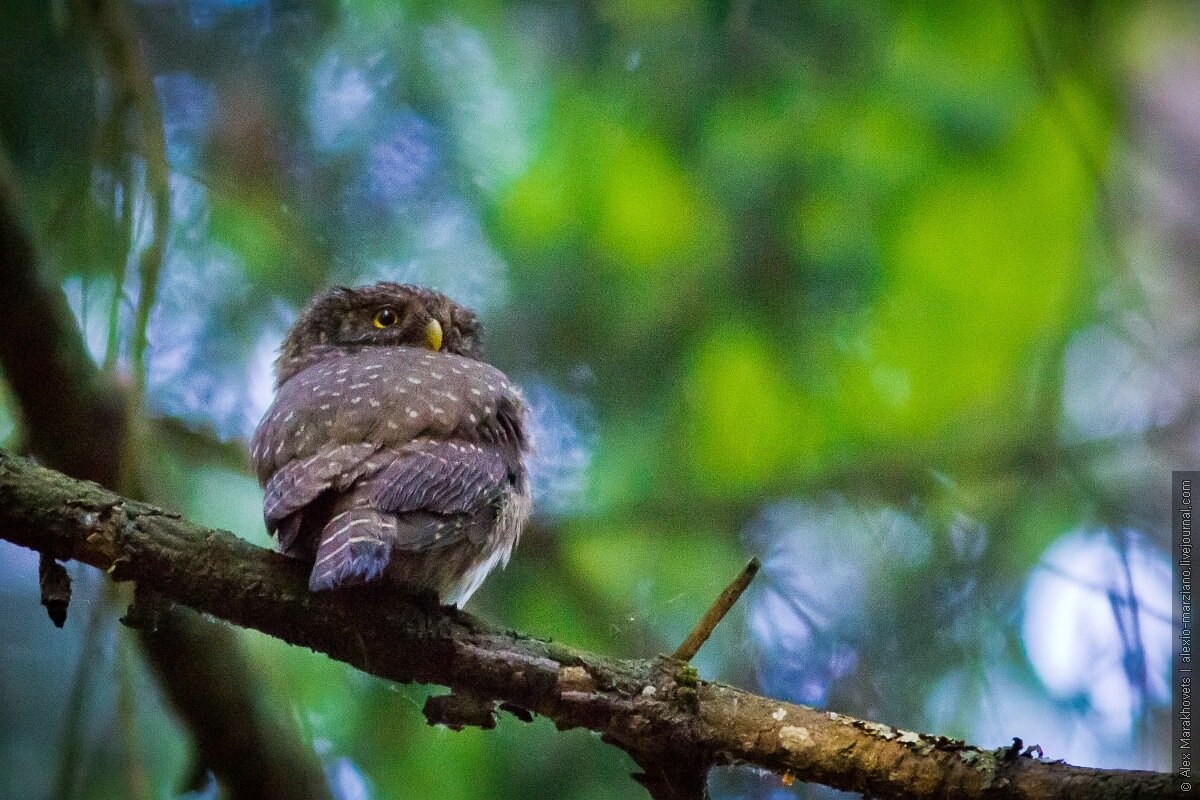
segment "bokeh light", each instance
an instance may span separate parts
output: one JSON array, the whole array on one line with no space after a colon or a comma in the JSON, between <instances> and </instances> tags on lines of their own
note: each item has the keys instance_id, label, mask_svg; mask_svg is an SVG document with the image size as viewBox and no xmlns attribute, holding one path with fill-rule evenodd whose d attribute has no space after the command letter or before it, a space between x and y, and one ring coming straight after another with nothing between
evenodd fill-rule
<instances>
[{"instance_id":1,"label":"bokeh light","mask_svg":"<svg viewBox=\"0 0 1200 800\"><path fill-rule=\"evenodd\" d=\"M391 280L435 287L480 313L486 356L520 383L531 408L534 519L508 569L490 579L468 609L506 626L617 656L645 658L672 650L749 556L762 557L762 574L694 662L702 675L770 695L996 748L1019 736L1054 757L1100 767L1167 768L1170 471L1195 464L1200 447L1200 92L1200 25L1193 3L975 3L929 9L910 4L804 2L416 3L129 0L165 142L159 154L141 131L142 109L124 106L119 87L74 4L0 4L0 149L19 180L48 283L62 289L91 358L122 388L136 385L133 330L153 229L153 165L165 158L171 216L147 334L143 492L155 502L269 547L244 446L271 398L276 350L304 303L323 286ZM53 753L76 752L74 784L58 797L128 797L136 761L153 796L167 796L186 776L188 739L116 622L126 600L82 567L67 627L56 633L37 604L36 558L0 542L0 727L0 796L50 796L70 772ZM589 735L504 718L494 732L426 728L419 710L431 687L397 687L246 631L239 639L339 797L636 797L626 756ZM720 798L846 797L735 767L712 777ZM0 373L0 446L30 447L20 402ZM186 797L216 797L211 779Z\"/></svg>"}]
</instances>

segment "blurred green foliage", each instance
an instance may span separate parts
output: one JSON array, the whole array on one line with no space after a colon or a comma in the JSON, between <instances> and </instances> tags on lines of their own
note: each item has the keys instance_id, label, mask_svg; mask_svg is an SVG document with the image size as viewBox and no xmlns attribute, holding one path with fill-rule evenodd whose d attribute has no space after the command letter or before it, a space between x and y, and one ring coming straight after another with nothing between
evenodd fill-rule
<instances>
[{"instance_id":1,"label":"blurred green foliage","mask_svg":"<svg viewBox=\"0 0 1200 800\"><path fill-rule=\"evenodd\" d=\"M297 305L326 283L385 278L433 284L485 312L490 359L529 384L543 383L581 401L584 459L567 464L561 431L545 438L543 473L579 485L580 500L540 517L508 571L491 579L472 609L514 627L616 655L645 657L674 647L751 550L766 556L767 570L745 602L749 623L731 617L699 657L701 674L895 724L1002 744L1018 733L1058 757L1108 766L1165 767L1161 616L1145 622L1145 641L1120 640L1116 597L1144 599L1153 618L1163 586L1096 573L1094 617L1114 632L1079 644L1080 619L1045 612L1068 646L1093 646L1142 666L1104 676L1124 692L1116 712L1085 692L1057 695L1022 635L1023 599L1051 545L1075 530L1109 530L1115 560L1166 558L1158 477L1182 457L1151 435L1173 417L1155 412L1120 438L1087 436L1086 418L1125 413L1121 402L1066 383L1069 359L1097 328L1154 319L1164 294L1145 296L1129 240L1157 223L1124 197L1137 140L1129 103L1170 42L1194 42L1200 30L1184 2L791 3L787 2L260 3L211 1L132 4L166 123L174 215L158 310L151 321L150 416L179 418L214 442L212 452L167 441L146 455L156 500L264 545L255 483L214 440L245 438L266 401L267 357ZM87 328L127 330L137 280L116 281L147 239L138 138L109 114L111 77L85 57L91 37L67 4L7 4L0 11L0 142L21 170L40 237ZM496 732L428 730L418 711L428 687L389 687L315 655L245 634L275 694L335 776L343 758L353 765L342 796L402 797L639 797L625 756L585 735L504 719ZM57 741L60 717L32 718L1 702L0 771L9 774L29 743ZM128 749L177 738L144 680L136 704L146 719ZM81 797L123 796L120 758L94 760ZM720 796L788 795L775 778L737 773L716 779ZM46 746L38 763L9 785L21 796L44 793L57 767ZM0 658L0 683L20 691L37 678L29 653ZM157 786L170 786L184 767L180 748L144 762ZM29 581L6 574L0 600L31 618ZM102 719L112 711L111 680L98 677L88 709ZM21 442L14 400L1 391L3 441ZM1063 411L1068 391L1093 403L1081 422ZM76 616L60 649L70 664L82 632ZM1152 343L1171 335L1150 325Z\"/></svg>"}]
</instances>

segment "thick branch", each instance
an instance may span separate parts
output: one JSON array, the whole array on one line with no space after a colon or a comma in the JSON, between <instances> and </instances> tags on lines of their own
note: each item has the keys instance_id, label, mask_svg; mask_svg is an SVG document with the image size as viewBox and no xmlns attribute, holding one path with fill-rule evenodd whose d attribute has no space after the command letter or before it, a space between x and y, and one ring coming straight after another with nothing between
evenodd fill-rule
<instances>
[{"instance_id":1,"label":"thick branch","mask_svg":"<svg viewBox=\"0 0 1200 800\"><path fill-rule=\"evenodd\" d=\"M392 681L438 683L482 698L507 702L549 717L560 728L584 727L600 732L646 767L664 763L680 774L717 764L746 763L807 780L883 798L1168 798L1172 776L1158 773L1088 769L980 749L955 740L918 734L758 696L728 686L696 680L694 671L670 660L617 661L494 627L454 610L427 611L377 589L315 594L307 591L304 565L147 505L126 500L99 487L76 481L0 451L0 537L62 559L74 558L109 571L116 580L136 580L140 589L320 652Z\"/></svg>"}]
</instances>

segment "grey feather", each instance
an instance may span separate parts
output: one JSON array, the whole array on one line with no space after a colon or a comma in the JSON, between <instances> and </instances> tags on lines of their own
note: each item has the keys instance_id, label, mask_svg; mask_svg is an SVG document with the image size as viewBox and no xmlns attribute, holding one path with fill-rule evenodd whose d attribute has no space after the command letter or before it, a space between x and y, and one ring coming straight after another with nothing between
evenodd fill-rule
<instances>
[{"instance_id":1,"label":"grey feather","mask_svg":"<svg viewBox=\"0 0 1200 800\"><path fill-rule=\"evenodd\" d=\"M390 561L396 526L394 518L367 508L355 508L333 516L323 529L309 581L310 588L314 591L369 582L382 575Z\"/></svg>"},{"instance_id":2,"label":"grey feather","mask_svg":"<svg viewBox=\"0 0 1200 800\"><path fill-rule=\"evenodd\" d=\"M253 436L251 453L264 493L264 519L285 554L313 560L309 587L315 591L385 579L408 590L437 592L444 599L462 604L492 568L507 562L529 508L528 483L522 457L526 448L523 399L502 372L477 358L474 316L443 296L413 287L380 284L362 289L336 289L317 299L289 334L279 361L276 397ZM383 301L397 306L401 318L423 325L429 314L441 315L450 353L409 346L409 336L366 346L360 343L391 335L370 327L371 310Z\"/></svg>"},{"instance_id":3,"label":"grey feather","mask_svg":"<svg viewBox=\"0 0 1200 800\"><path fill-rule=\"evenodd\" d=\"M502 455L496 448L459 442L424 440L401 450L399 457L380 473L374 484L370 505L380 510L394 512L427 511L442 514L472 513L497 496L506 484L507 468Z\"/></svg>"},{"instance_id":4,"label":"grey feather","mask_svg":"<svg viewBox=\"0 0 1200 800\"><path fill-rule=\"evenodd\" d=\"M378 448L369 443L327 446L306 459L292 461L273 474L264 487L264 515L269 529L274 531L278 522L313 502L323 492L333 487L346 489L367 470L368 461Z\"/></svg>"}]
</instances>

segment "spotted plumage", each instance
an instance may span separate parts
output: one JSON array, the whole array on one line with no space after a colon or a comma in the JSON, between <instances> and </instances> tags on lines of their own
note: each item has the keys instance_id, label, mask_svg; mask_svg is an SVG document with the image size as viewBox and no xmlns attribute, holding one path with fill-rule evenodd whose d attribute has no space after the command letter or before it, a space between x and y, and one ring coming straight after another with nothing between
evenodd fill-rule
<instances>
[{"instance_id":1,"label":"spotted plumage","mask_svg":"<svg viewBox=\"0 0 1200 800\"><path fill-rule=\"evenodd\" d=\"M443 602L463 604L493 567L506 563L528 512L529 494L525 467L524 402L505 374L478 359L478 326L472 314L440 294L415 287L384 283L361 289L333 289L312 303L289 333L277 364L277 396L253 436L252 455L264 493L264 520L285 554L313 561L309 587L315 591L385 579L408 591L436 593Z\"/></svg>"}]
</instances>

